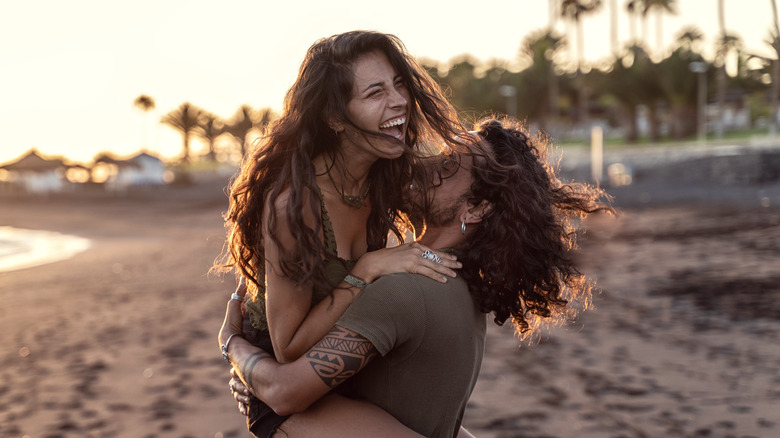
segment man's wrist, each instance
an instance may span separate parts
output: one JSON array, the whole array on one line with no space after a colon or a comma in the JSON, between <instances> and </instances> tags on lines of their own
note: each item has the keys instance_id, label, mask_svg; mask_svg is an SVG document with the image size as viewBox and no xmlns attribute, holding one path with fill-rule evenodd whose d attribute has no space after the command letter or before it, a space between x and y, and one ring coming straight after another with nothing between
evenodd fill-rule
<instances>
[{"instance_id":1,"label":"man's wrist","mask_svg":"<svg viewBox=\"0 0 780 438\"><path fill-rule=\"evenodd\" d=\"M230 345L231 339L232 341L234 337L239 336L237 337L242 337L242 334L238 333L232 333L227 339L221 346L221 350L223 359L229 362L230 362L229 356L228 353L228 349Z\"/></svg>"}]
</instances>

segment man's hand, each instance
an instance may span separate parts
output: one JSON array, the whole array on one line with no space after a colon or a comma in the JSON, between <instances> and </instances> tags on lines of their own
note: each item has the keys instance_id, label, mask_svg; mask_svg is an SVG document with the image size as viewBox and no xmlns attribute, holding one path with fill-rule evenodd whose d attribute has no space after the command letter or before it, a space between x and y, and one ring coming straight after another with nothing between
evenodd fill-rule
<instances>
[{"instance_id":1,"label":"man's hand","mask_svg":"<svg viewBox=\"0 0 780 438\"><path fill-rule=\"evenodd\" d=\"M243 383L238 375L235 367L231 367L230 374L232 378L229 380L229 385L231 392L238 404L239 412L244 415L248 415L248 408L250 399L249 397L250 393L247 387Z\"/></svg>"}]
</instances>

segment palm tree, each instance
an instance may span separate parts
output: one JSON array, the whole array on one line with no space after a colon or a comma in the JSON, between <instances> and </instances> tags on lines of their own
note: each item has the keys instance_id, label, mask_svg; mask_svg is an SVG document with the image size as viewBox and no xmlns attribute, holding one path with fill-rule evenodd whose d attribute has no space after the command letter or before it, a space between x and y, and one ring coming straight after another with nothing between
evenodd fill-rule
<instances>
[{"instance_id":1,"label":"palm tree","mask_svg":"<svg viewBox=\"0 0 780 438\"><path fill-rule=\"evenodd\" d=\"M651 12L655 11L656 15L656 43L658 56L661 57L663 53L663 38L662 19L664 13L675 14L677 13L676 9L676 0L643 0L644 6L642 14L646 17Z\"/></svg>"},{"instance_id":2,"label":"palm tree","mask_svg":"<svg viewBox=\"0 0 780 438\"><path fill-rule=\"evenodd\" d=\"M683 28L677 36L677 46L688 52L694 52L698 53L699 51L696 46L704 40L704 35L700 29L692 25Z\"/></svg>"},{"instance_id":3,"label":"palm tree","mask_svg":"<svg viewBox=\"0 0 780 438\"><path fill-rule=\"evenodd\" d=\"M683 138L694 134L697 130L699 84L696 75L689 70L692 62L705 63L704 58L698 50L698 43L702 41L704 37L702 32L696 27L690 26L685 28L678 34L677 43L671 54L660 62L658 76L663 94L669 103L672 116L671 131L673 138Z\"/></svg>"},{"instance_id":4,"label":"palm tree","mask_svg":"<svg viewBox=\"0 0 780 438\"><path fill-rule=\"evenodd\" d=\"M663 51L663 39L662 18L664 13L676 14L676 0L628 0L626 4L626 8L631 18L630 23L632 27L631 31L632 43L637 44L635 26L636 28L636 19L641 16L642 18L642 40L646 47L649 47L647 31L648 25L647 21L651 12L655 12L656 16L656 38L657 52L659 59L662 55Z\"/></svg>"},{"instance_id":5,"label":"palm tree","mask_svg":"<svg viewBox=\"0 0 780 438\"><path fill-rule=\"evenodd\" d=\"M717 41L716 56L715 62L716 66L717 106L717 121L715 125L716 131L716 137L720 140L723 136L723 119L725 99L725 76L726 38L725 23L724 0L718 0L718 20L720 33Z\"/></svg>"},{"instance_id":6,"label":"palm tree","mask_svg":"<svg viewBox=\"0 0 780 438\"><path fill-rule=\"evenodd\" d=\"M168 113L161 118L161 122L173 128L182 134L183 142L183 151L182 162L187 163L190 157L190 141L191 135L197 131L199 124L199 120L203 111L188 102L181 104L178 108Z\"/></svg>"},{"instance_id":7,"label":"palm tree","mask_svg":"<svg viewBox=\"0 0 780 438\"><path fill-rule=\"evenodd\" d=\"M640 66L644 51L641 46L631 45L626 53L614 59L612 63L612 68L607 71L599 72L593 76L597 89L603 100L614 103L607 105L616 121L623 126L624 140L628 142L635 142L638 138L637 115L637 107L643 103L640 93Z\"/></svg>"},{"instance_id":8,"label":"palm tree","mask_svg":"<svg viewBox=\"0 0 780 438\"><path fill-rule=\"evenodd\" d=\"M216 138L225 132L224 127L224 122L217 116L211 113L204 111L198 122L199 124L198 128L195 132L197 135L207 142L208 148L208 158L212 161L216 161L216 153L215 144Z\"/></svg>"},{"instance_id":9,"label":"palm tree","mask_svg":"<svg viewBox=\"0 0 780 438\"><path fill-rule=\"evenodd\" d=\"M773 13L773 27L770 33L770 39L769 43L775 51L776 59L772 61L772 83L770 99L771 114L770 119L770 134L773 138L777 133L778 94L780 91L780 26L778 23L778 16L776 0L770 0Z\"/></svg>"},{"instance_id":10,"label":"palm tree","mask_svg":"<svg viewBox=\"0 0 780 438\"><path fill-rule=\"evenodd\" d=\"M247 151L246 142L248 134L254 129L263 129L273 118L273 111L267 108L259 111L254 110L248 105L242 105L234 116L225 126L224 131L231 134L239 143L242 156L245 156Z\"/></svg>"},{"instance_id":11,"label":"palm tree","mask_svg":"<svg viewBox=\"0 0 780 438\"><path fill-rule=\"evenodd\" d=\"M141 93L134 101L134 106L140 109L144 114L148 116L149 112L155 108L155 103L154 99L147 95ZM147 122L145 119L142 127L143 143L143 147L146 148L148 147L147 134Z\"/></svg>"},{"instance_id":12,"label":"palm tree","mask_svg":"<svg viewBox=\"0 0 780 438\"><path fill-rule=\"evenodd\" d=\"M629 13L632 17L633 24L636 28L636 22L641 20L641 36L636 36L635 41L639 42L646 47L648 42L648 28L647 17L646 0L629 0L626 7Z\"/></svg>"},{"instance_id":13,"label":"palm tree","mask_svg":"<svg viewBox=\"0 0 780 438\"><path fill-rule=\"evenodd\" d=\"M741 43L738 36L727 34L725 28L725 19L724 0L718 0L718 10L720 33L717 41L716 56L716 72L718 119L716 125L716 137L720 139L724 136L724 122L723 118L725 110L726 80L727 80L726 65L726 56L734 49L739 50Z\"/></svg>"},{"instance_id":14,"label":"palm tree","mask_svg":"<svg viewBox=\"0 0 780 438\"><path fill-rule=\"evenodd\" d=\"M639 4L641 0L628 0L626 4L626 10L629 15L630 37L629 45L633 46L639 44L639 39L637 36L637 19L640 14L640 9Z\"/></svg>"},{"instance_id":15,"label":"palm tree","mask_svg":"<svg viewBox=\"0 0 780 438\"><path fill-rule=\"evenodd\" d=\"M617 0L610 0L610 36L611 48L613 55L617 57L619 49L618 28L618 9Z\"/></svg>"},{"instance_id":16,"label":"palm tree","mask_svg":"<svg viewBox=\"0 0 780 438\"><path fill-rule=\"evenodd\" d=\"M155 101L151 97L144 94L140 94L134 101L134 105L144 111L149 111L155 108Z\"/></svg>"},{"instance_id":17,"label":"palm tree","mask_svg":"<svg viewBox=\"0 0 780 438\"><path fill-rule=\"evenodd\" d=\"M577 29L577 76L580 83L579 87L580 120L585 127L589 124L588 105L588 95L584 81L582 78L582 68L584 53L584 40L582 22L582 17L599 9L601 5L601 0L561 0L561 16L569 20L574 23Z\"/></svg>"},{"instance_id":18,"label":"palm tree","mask_svg":"<svg viewBox=\"0 0 780 438\"><path fill-rule=\"evenodd\" d=\"M246 138L248 134L253 128L255 124L254 119L254 111L249 105L242 105L232 119L224 129L229 133L238 141L242 157L246 156Z\"/></svg>"},{"instance_id":19,"label":"palm tree","mask_svg":"<svg viewBox=\"0 0 780 438\"><path fill-rule=\"evenodd\" d=\"M519 73L519 77L518 96L522 111L525 115L538 118L542 129L546 129L547 121L551 115L554 121L558 116L558 79L555 74L554 57L563 45L563 39L549 28L535 32L526 37L523 43L521 51L522 55L531 60L531 65ZM549 99L538 99L545 89Z\"/></svg>"}]
</instances>

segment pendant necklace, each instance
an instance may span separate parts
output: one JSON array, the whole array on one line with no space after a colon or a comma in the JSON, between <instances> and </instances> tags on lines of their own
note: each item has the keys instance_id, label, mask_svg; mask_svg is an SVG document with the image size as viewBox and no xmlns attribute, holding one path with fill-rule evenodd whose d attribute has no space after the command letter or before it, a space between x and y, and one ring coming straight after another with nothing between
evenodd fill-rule
<instances>
[{"instance_id":1,"label":"pendant necklace","mask_svg":"<svg viewBox=\"0 0 780 438\"><path fill-rule=\"evenodd\" d=\"M369 195L370 183L365 192L361 195L344 195L332 177L328 169L326 172L337 193L343 202L345 204L350 207L358 209L362 207L364 202Z\"/></svg>"}]
</instances>

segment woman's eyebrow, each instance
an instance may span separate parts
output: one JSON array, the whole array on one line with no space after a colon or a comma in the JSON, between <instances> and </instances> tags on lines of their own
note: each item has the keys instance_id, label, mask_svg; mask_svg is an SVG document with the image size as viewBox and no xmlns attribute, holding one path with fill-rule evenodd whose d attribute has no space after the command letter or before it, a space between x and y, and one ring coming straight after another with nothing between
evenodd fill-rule
<instances>
[{"instance_id":1,"label":"woman's eyebrow","mask_svg":"<svg viewBox=\"0 0 780 438\"><path fill-rule=\"evenodd\" d=\"M367 86L362 92L363 93L364 93L374 87L379 87L383 86L384 82L380 81L378 81Z\"/></svg>"}]
</instances>

